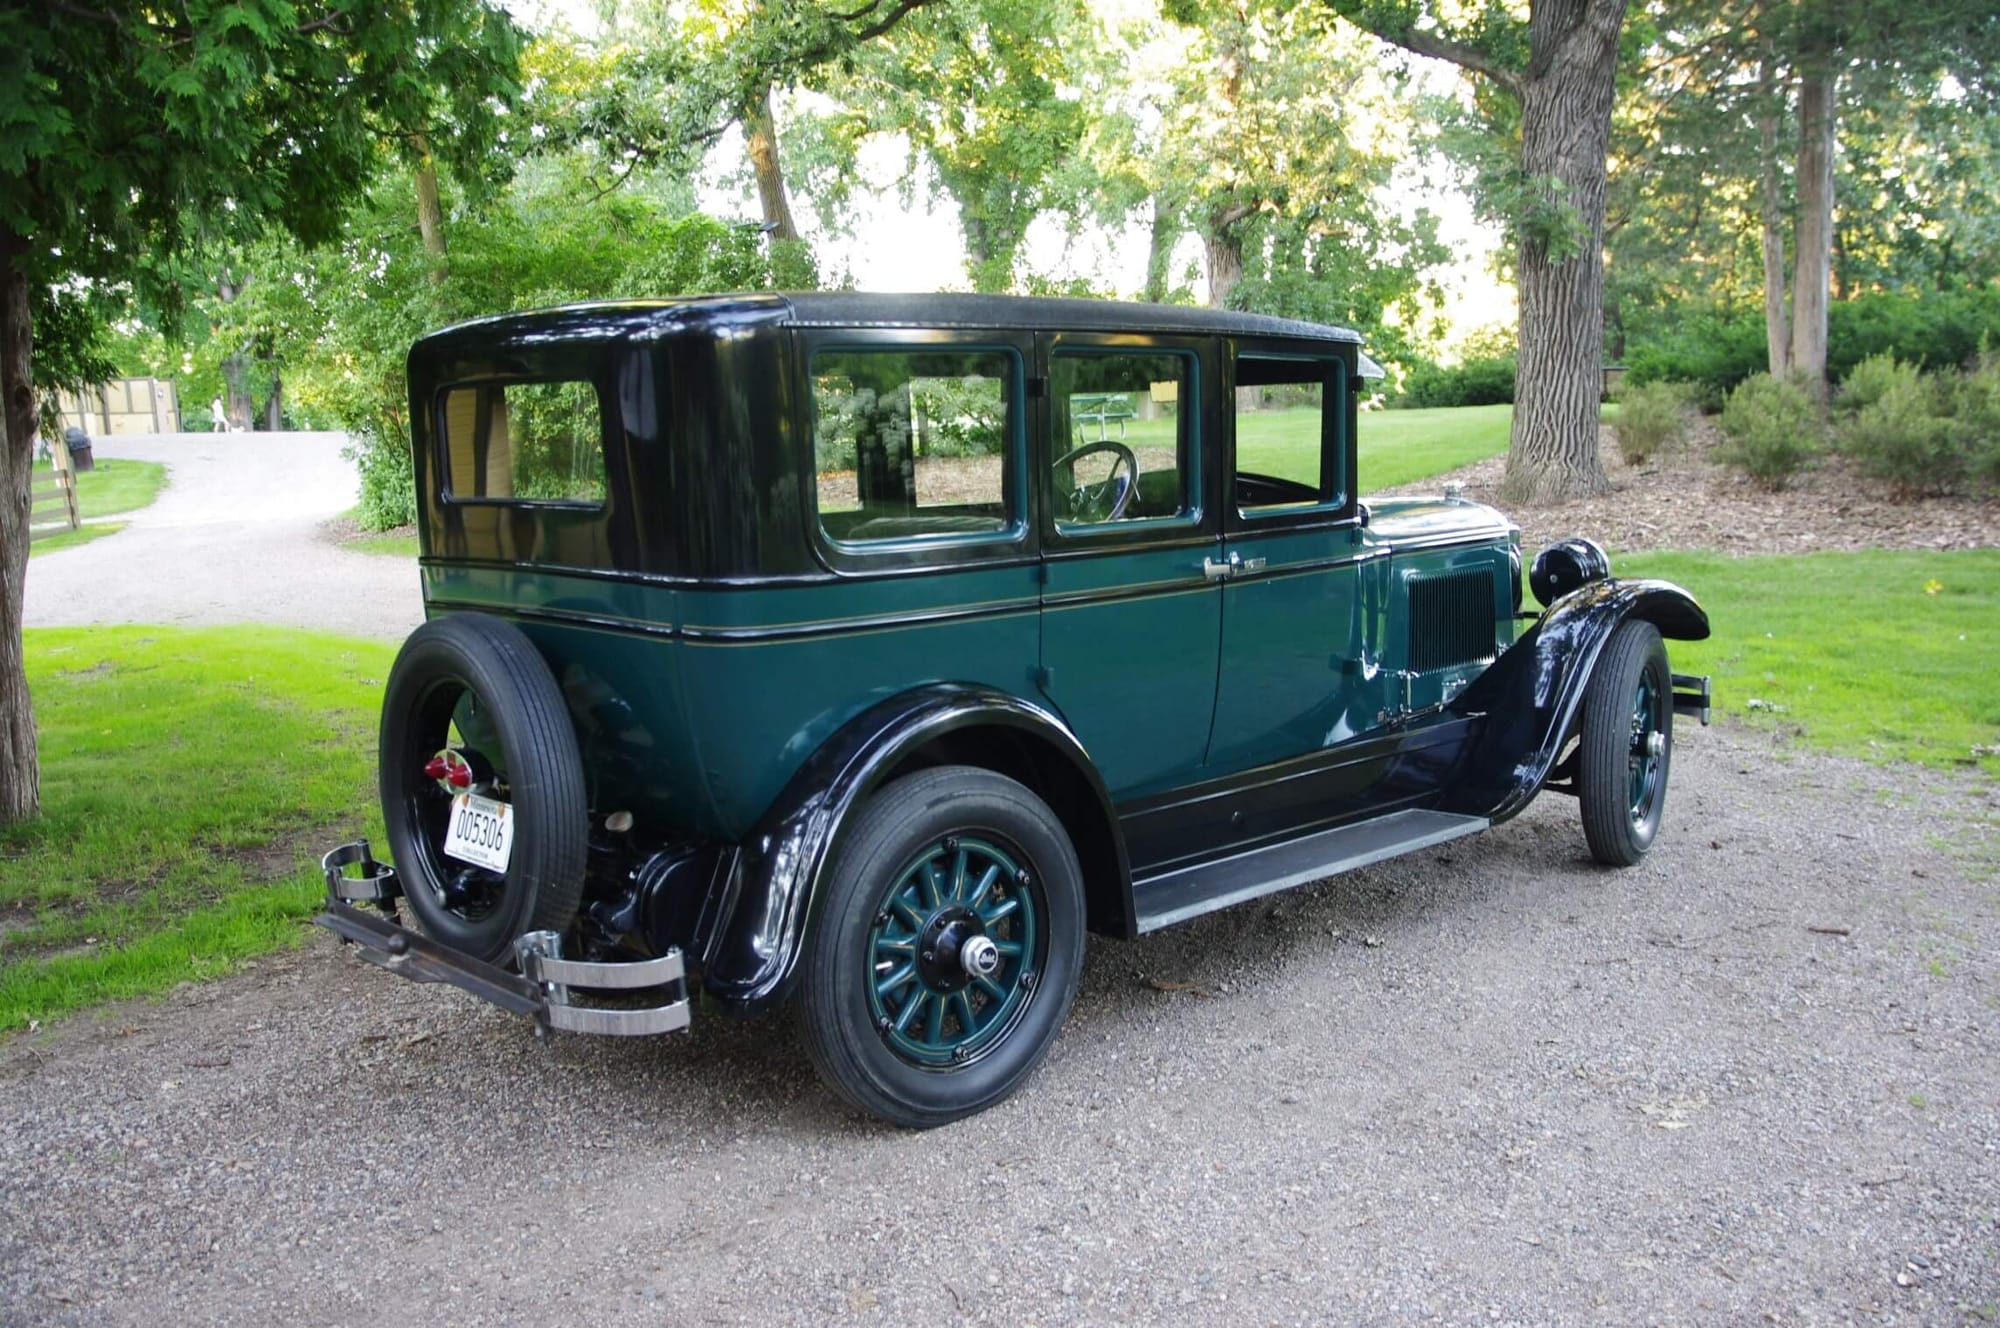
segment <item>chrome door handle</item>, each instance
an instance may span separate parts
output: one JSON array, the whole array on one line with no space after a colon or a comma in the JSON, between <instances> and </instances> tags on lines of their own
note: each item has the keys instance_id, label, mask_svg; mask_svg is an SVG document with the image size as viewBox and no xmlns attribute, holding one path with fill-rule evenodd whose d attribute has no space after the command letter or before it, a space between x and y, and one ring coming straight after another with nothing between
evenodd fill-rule
<instances>
[{"instance_id":1,"label":"chrome door handle","mask_svg":"<svg viewBox=\"0 0 2000 1328\"><path fill-rule=\"evenodd\" d=\"M1202 569L1204 577L1208 582L1220 582L1246 572L1258 572L1265 568L1267 561L1264 557L1245 559L1238 552L1231 552L1225 561L1218 562L1212 558L1204 558Z\"/></svg>"}]
</instances>

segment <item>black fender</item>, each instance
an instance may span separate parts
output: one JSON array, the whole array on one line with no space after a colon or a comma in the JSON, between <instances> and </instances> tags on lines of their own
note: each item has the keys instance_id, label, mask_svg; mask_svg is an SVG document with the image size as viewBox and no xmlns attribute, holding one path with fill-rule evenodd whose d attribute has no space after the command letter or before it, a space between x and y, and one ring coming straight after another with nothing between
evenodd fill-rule
<instances>
[{"instance_id":1,"label":"black fender","mask_svg":"<svg viewBox=\"0 0 2000 1328\"><path fill-rule=\"evenodd\" d=\"M1503 821L1521 812L1546 783L1566 743L1575 734L1582 698L1604 647L1619 626L1630 618L1653 622L1667 639L1700 640L1711 635L1707 616L1690 593L1664 580L1614 578L1592 582L1558 599L1508 650L1452 701L1449 711L1483 720L1441 805L1444 809Z\"/></svg>"},{"instance_id":2,"label":"black fender","mask_svg":"<svg viewBox=\"0 0 2000 1328\"><path fill-rule=\"evenodd\" d=\"M790 991L808 928L818 911L822 881L854 816L867 797L911 762L984 764L1030 783L1056 784L1056 796L1045 795L1075 842L1087 884L1114 914L1093 922L1094 928L1132 934L1129 864L1113 805L1101 778L1071 729L1050 710L998 689L962 684L932 684L896 695L872 707L837 730L807 759L739 847L703 906L694 932L704 992L745 1014L784 998ZM974 737L992 737L995 729L1023 740L1012 745L969 742ZM997 759L978 759L990 749Z\"/></svg>"}]
</instances>

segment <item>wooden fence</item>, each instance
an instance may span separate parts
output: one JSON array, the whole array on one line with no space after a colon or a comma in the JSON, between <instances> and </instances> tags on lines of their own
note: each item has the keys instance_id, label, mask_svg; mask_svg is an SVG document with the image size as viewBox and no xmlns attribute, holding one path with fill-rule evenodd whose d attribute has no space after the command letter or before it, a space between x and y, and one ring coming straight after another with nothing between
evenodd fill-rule
<instances>
[{"instance_id":1,"label":"wooden fence","mask_svg":"<svg viewBox=\"0 0 2000 1328\"><path fill-rule=\"evenodd\" d=\"M30 541L74 530L81 526L76 489L76 477L68 445L62 438L52 440L53 468L48 474L36 473L31 478Z\"/></svg>"}]
</instances>

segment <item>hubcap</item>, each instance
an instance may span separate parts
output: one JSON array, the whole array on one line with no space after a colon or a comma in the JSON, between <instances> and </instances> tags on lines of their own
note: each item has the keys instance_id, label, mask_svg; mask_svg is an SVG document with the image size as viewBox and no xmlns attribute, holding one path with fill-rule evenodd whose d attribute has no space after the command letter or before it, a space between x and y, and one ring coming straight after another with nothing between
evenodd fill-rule
<instances>
[{"instance_id":1,"label":"hubcap","mask_svg":"<svg viewBox=\"0 0 2000 1328\"><path fill-rule=\"evenodd\" d=\"M1628 756L1629 785L1628 792L1628 811L1634 823L1643 822L1650 814L1658 785L1660 769L1666 750L1667 738L1660 726L1659 696L1650 673L1642 673L1635 691Z\"/></svg>"},{"instance_id":2,"label":"hubcap","mask_svg":"<svg viewBox=\"0 0 2000 1328\"><path fill-rule=\"evenodd\" d=\"M909 860L882 895L868 937L870 1014L881 1037L899 1058L924 1068L945 1069L971 1062L992 1048L1019 1020L1033 995L1041 938L1040 888L1009 851L987 840L954 837L936 841Z\"/></svg>"}]
</instances>

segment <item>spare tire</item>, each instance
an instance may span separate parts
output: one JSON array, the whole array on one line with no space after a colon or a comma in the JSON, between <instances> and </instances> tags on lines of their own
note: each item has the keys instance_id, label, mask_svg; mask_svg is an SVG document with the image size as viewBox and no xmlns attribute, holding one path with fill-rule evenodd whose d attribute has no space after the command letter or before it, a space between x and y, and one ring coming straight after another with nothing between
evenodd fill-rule
<instances>
[{"instance_id":1,"label":"spare tire","mask_svg":"<svg viewBox=\"0 0 2000 1328\"><path fill-rule=\"evenodd\" d=\"M387 835L406 899L427 935L481 960L502 961L524 931L566 929L580 904L587 857L588 807L577 742L561 692L538 651L516 626L486 614L456 613L427 622L408 637L396 658L385 693L379 740L379 783ZM445 841L453 819L486 806L473 798L506 804L503 814L477 821L487 829L478 846L447 854ZM508 822L503 856L495 819Z\"/></svg>"}]
</instances>

